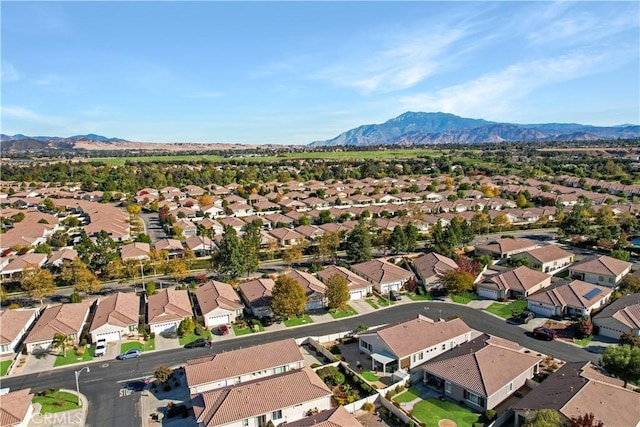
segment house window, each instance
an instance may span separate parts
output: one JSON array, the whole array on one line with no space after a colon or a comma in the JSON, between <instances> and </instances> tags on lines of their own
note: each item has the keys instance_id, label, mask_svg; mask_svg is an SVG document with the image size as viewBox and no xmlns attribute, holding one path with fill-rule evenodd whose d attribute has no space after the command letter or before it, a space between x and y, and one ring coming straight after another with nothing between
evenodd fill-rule
<instances>
[{"instance_id":1,"label":"house window","mask_svg":"<svg viewBox=\"0 0 640 427\"><path fill-rule=\"evenodd\" d=\"M244 419L242 422L242 426L245 427L249 427L249 421L248 419Z\"/></svg>"},{"instance_id":2,"label":"house window","mask_svg":"<svg viewBox=\"0 0 640 427\"><path fill-rule=\"evenodd\" d=\"M464 390L464 398L468 401L474 404L479 406L484 407L484 398L466 390Z\"/></svg>"},{"instance_id":3,"label":"house window","mask_svg":"<svg viewBox=\"0 0 640 427\"><path fill-rule=\"evenodd\" d=\"M513 384L511 381L506 387L506 392L509 393L513 391Z\"/></svg>"},{"instance_id":4,"label":"house window","mask_svg":"<svg viewBox=\"0 0 640 427\"><path fill-rule=\"evenodd\" d=\"M285 372L284 367L282 366L280 367L278 367L274 368L274 374L279 374Z\"/></svg>"},{"instance_id":5,"label":"house window","mask_svg":"<svg viewBox=\"0 0 640 427\"><path fill-rule=\"evenodd\" d=\"M236 377L235 379L234 377L234 384L239 384L241 382L241 378L240 377Z\"/></svg>"},{"instance_id":6,"label":"house window","mask_svg":"<svg viewBox=\"0 0 640 427\"><path fill-rule=\"evenodd\" d=\"M363 340L361 340L361 346L369 351L372 351L372 345L367 342Z\"/></svg>"},{"instance_id":7,"label":"house window","mask_svg":"<svg viewBox=\"0 0 640 427\"><path fill-rule=\"evenodd\" d=\"M604 281L604 280L603 276L599 276L599 280L600 282Z\"/></svg>"},{"instance_id":8,"label":"house window","mask_svg":"<svg viewBox=\"0 0 640 427\"><path fill-rule=\"evenodd\" d=\"M424 357L422 352L418 353L413 355L413 361L415 362L421 360L423 360L423 356Z\"/></svg>"},{"instance_id":9,"label":"house window","mask_svg":"<svg viewBox=\"0 0 640 427\"><path fill-rule=\"evenodd\" d=\"M447 381L445 381L445 392L449 394L450 392L451 394L451 383Z\"/></svg>"},{"instance_id":10,"label":"house window","mask_svg":"<svg viewBox=\"0 0 640 427\"><path fill-rule=\"evenodd\" d=\"M274 420L278 420L282 418L282 410L272 411L272 419Z\"/></svg>"},{"instance_id":11,"label":"house window","mask_svg":"<svg viewBox=\"0 0 640 427\"><path fill-rule=\"evenodd\" d=\"M446 350L446 344L442 344L442 350Z\"/></svg>"}]
</instances>

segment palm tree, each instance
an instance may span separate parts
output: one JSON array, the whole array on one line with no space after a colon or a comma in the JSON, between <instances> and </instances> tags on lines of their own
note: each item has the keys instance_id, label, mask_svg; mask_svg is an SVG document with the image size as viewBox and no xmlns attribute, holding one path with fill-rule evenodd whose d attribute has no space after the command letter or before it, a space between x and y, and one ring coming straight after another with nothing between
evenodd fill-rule
<instances>
[{"instance_id":1,"label":"palm tree","mask_svg":"<svg viewBox=\"0 0 640 427\"><path fill-rule=\"evenodd\" d=\"M53 339L51 346L53 349L57 349L62 348L63 350L64 357L66 358L66 352L68 336L65 335L60 333L55 333Z\"/></svg>"}]
</instances>

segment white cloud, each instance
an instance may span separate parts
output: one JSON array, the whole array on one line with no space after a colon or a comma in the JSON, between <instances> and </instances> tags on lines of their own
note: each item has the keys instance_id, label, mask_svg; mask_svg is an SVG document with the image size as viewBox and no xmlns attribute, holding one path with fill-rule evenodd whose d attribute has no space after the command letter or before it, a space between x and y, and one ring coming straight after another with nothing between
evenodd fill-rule
<instances>
[{"instance_id":1,"label":"white cloud","mask_svg":"<svg viewBox=\"0 0 640 427\"><path fill-rule=\"evenodd\" d=\"M576 54L512 65L498 72L485 74L473 80L441 89L434 92L428 92L401 98L400 102L409 110L435 111L454 112L458 114L480 117L503 117L511 115L516 104L538 88L581 77L593 73L611 59L605 55L587 55L578 53Z\"/></svg>"},{"instance_id":2,"label":"white cloud","mask_svg":"<svg viewBox=\"0 0 640 427\"><path fill-rule=\"evenodd\" d=\"M14 82L19 80L23 77L21 75L12 64L4 61L1 61L1 78L2 82Z\"/></svg>"},{"instance_id":3,"label":"white cloud","mask_svg":"<svg viewBox=\"0 0 640 427\"><path fill-rule=\"evenodd\" d=\"M28 122L31 127L31 125L42 126L46 126L52 129L58 131L72 132L74 128L66 118L50 115L42 114L22 106L7 106L3 105L0 110L0 115L5 125L10 118L9 124L16 124L13 122Z\"/></svg>"}]
</instances>

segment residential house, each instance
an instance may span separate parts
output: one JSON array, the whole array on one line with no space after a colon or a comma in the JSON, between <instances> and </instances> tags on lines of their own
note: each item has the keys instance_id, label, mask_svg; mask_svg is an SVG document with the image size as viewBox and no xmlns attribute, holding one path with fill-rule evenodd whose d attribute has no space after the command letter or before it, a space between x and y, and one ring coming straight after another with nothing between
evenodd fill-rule
<instances>
[{"instance_id":1,"label":"residential house","mask_svg":"<svg viewBox=\"0 0 640 427\"><path fill-rule=\"evenodd\" d=\"M361 427L362 425L353 415L346 410L344 406L337 406L335 408L316 413L300 420L286 423L286 427Z\"/></svg>"},{"instance_id":2,"label":"residential house","mask_svg":"<svg viewBox=\"0 0 640 427\"><path fill-rule=\"evenodd\" d=\"M287 372L283 374L226 387L222 389L212 390L192 396L192 403L197 425L204 427L227 427L264 426L270 421L275 425L286 423L304 418L312 411L322 411L331 409L331 398L333 393L310 367Z\"/></svg>"},{"instance_id":3,"label":"residential house","mask_svg":"<svg viewBox=\"0 0 640 427\"><path fill-rule=\"evenodd\" d=\"M388 294L392 291L398 291L403 287L406 282L415 277L413 273L407 270L389 262L384 259L373 259L373 260L352 265L351 270L362 277L369 282L373 284L374 289L381 294Z\"/></svg>"},{"instance_id":4,"label":"residential house","mask_svg":"<svg viewBox=\"0 0 640 427\"><path fill-rule=\"evenodd\" d=\"M556 316L587 316L593 311L605 306L608 302L613 292L612 288L593 284L578 280L571 281L573 282L553 286L531 295L527 297L527 308L541 316L549 317Z\"/></svg>"},{"instance_id":5,"label":"residential house","mask_svg":"<svg viewBox=\"0 0 640 427\"><path fill-rule=\"evenodd\" d=\"M626 274L630 272L632 265L630 262L620 260L604 255L599 256L593 256L587 257L569 267L569 273L572 278L585 281L591 283L615 288Z\"/></svg>"},{"instance_id":6,"label":"residential house","mask_svg":"<svg viewBox=\"0 0 640 427\"><path fill-rule=\"evenodd\" d=\"M167 251L169 258L173 257L182 256L184 251L182 244L179 240L167 238L164 238L154 243L154 249L158 252Z\"/></svg>"},{"instance_id":7,"label":"residential house","mask_svg":"<svg viewBox=\"0 0 640 427\"><path fill-rule=\"evenodd\" d=\"M122 246L120 251L122 261L137 260L150 260L150 255L151 249L149 243L139 242L135 242Z\"/></svg>"},{"instance_id":8,"label":"residential house","mask_svg":"<svg viewBox=\"0 0 640 427\"><path fill-rule=\"evenodd\" d=\"M211 218L215 218L219 216L224 215L224 210L221 206L217 206L213 204L201 207L201 210L202 214Z\"/></svg>"},{"instance_id":9,"label":"residential house","mask_svg":"<svg viewBox=\"0 0 640 427\"><path fill-rule=\"evenodd\" d=\"M248 282L244 282L239 284L241 298L251 314L254 316L261 318L268 316L274 316L270 306L271 303L272 291L275 284L273 280L269 278L260 278Z\"/></svg>"},{"instance_id":10,"label":"residential house","mask_svg":"<svg viewBox=\"0 0 640 427\"><path fill-rule=\"evenodd\" d=\"M104 339L108 342L115 341L119 341L130 335L137 335L138 323L139 325L140 297L133 293L127 293L119 292L96 302L97 306L95 312L89 331L92 342L96 342L100 339Z\"/></svg>"},{"instance_id":11,"label":"residential house","mask_svg":"<svg viewBox=\"0 0 640 427\"><path fill-rule=\"evenodd\" d=\"M254 214L254 210L252 206L247 204L243 202L236 203L228 204L227 208L234 216L239 217L248 216Z\"/></svg>"},{"instance_id":12,"label":"residential house","mask_svg":"<svg viewBox=\"0 0 640 427\"><path fill-rule=\"evenodd\" d=\"M197 257L201 257L206 256L211 254L216 247L215 243L208 237L204 236L189 236L185 241L186 247L190 249Z\"/></svg>"},{"instance_id":13,"label":"residential house","mask_svg":"<svg viewBox=\"0 0 640 427\"><path fill-rule=\"evenodd\" d=\"M428 288L438 284L445 273L459 268L456 262L452 259L434 252L431 252L418 257L413 260L413 266L419 281Z\"/></svg>"},{"instance_id":14,"label":"residential house","mask_svg":"<svg viewBox=\"0 0 640 427\"><path fill-rule=\"evenodd\" d=\"M477 291L479 296L485 298L498 300L502 300L506 298L518 299L527 297L527 296L551 285L551 275L539 271L533 270L525 266L522 266L497 274L488 277L482 282L477 284Z\"/></svg>"},{"instance_id":15,"label":"residential house","mask_svg":"<svg viewBox=\"0 0 640 427\"><path fill-rule=\"evenodd\" d=\"M515 418L513 426L518 427L522 425L539 410L547 409L559 411L565 423L571 418L593 413L595 421L601 421L604 426L640 426L640 405L638 405L638 394L631 390L624 388L622 381L608 376L595 365L590 362L567 362L558 370L552 374L520 400L516 401L512 407Z\"/></svg>"},{"instance_id":16,"label":"residential house","mask_svg":"<svg viewBox=\"0 0 640 427\"><path fill-rule=\"evenodd\" d=\"M30 422L33 415L33 409L32 400L34 395L28 388L6 393L0 395L0 427L26 427L30 425Z\"/></svg>"},{"instance_id":17,"label":"residential house","mask_svg":"<svg viewBox=\"0 0 640 427\"><path fill-rule=\"evenodd\" d=\"M30 267L34 267L39 268L43 267L47 259L47 254L39 253L26 253L9 261L7 265L0 271L0 276L12 276L21 273L26 269Z\"/></svg>"},{"instance_id":18,"label":"residential house","mask_svg":"<svg viewBox=\"0 0 640 427\"><path fill-rule=\"evenodd\" d=\"M292 229L286 228L275 228L267 232L276 239L281 247L286 247L294 245L306 240L305 236Z\"/></svg>"},{"instance_id":19,"label":"residential house","mask_svg":"<svg viewBox=\"0 0 640 427\"><path fill-rule=\"evenodd\" d=\"M201 393L272 376L295 370L301 369L304 365L304 358L298 345L294 339L288 339L215 354L187 361L185 368L185 376L191 394Z\"/></svg>"},{"instance_id":20,"label":"residential house","mask_svg":"<svg viewBox=\"0 0 640 427\"><path fill-rule=\"evenodd\" d=\"M18 347L22 339L36 319L39 314L40 310L36 309L16 309L14 310L5 310L0 313L0 354L8 354L14 352L18 352Z\"/></svg>"},{"instance_id":21,"label":"residential house","mask_svg":"<svg viewBox=\"0 0 640 427\"><path fill-rule=\"evenodd\" d=\"M458 318L447 321L441 319L437 322L425 316L419 315L416 319L384 328L374 332L359 334L359 347L361 351L371 355L372 363L371 369L386 372L393 372L398 369L411 369L471 339L471 330L462 319Z\"/></svg>"},{"instance_id":22,"label":"residential house","mask_svg":"<svg viewBox=\"0 0 640 427\"><path fill-rule=\"evenodd\" d=\"M513 258L522 258L530 261L533 269L552 275L562 270L573 262L573 254L555 245L547 245L514 255Z\"/></svg>"},{"instance_id":23,"label":"residential house","mask_svg":"<svg viewBox=\"0 0 640 427\"><path fill-rule=\"evenodd\" d=\"M359 300L364 298L372 292L372 285L362 278L351 271L343 267L334 265L329 265L317 273L318 278L326 285L331 278L332 277L337 274L345 278L349 290L350 300Z\"/></svg>"},{"instance_id":24,"label":"residential house","mask_svg":"<svg viewBox=\"0 0 640 427\"><path fill-rule=\"evenodd\" d=\"M478 337L434 358L423 365L424 382L428 384L435 384L440 391L447 397L455 401L464 401L466 405L480 412L488 409L492 409L516 392L538 373L541 357L530 353L524 353L525 349L516 343L484 334Z\"/></svg>"},{"instance_id":25,"label":"residential house","mask_svg":"<svg viewBox=\"0 0 640 427\"><path fill-rule=\"evenodd\" d=\"M40 351L49 350L55 335L60 334L67 336L69 340L77 344L81 333L87 319L92 302L86 300L80 303L61 304L48 307L43 311L24 341L26 348L26 352L29 354Z\"/></svg>"},{"instance_id":26,"label":"residential house","mask_svg":"<svg viewBox=\"0 0 640 427\"><path fill-rule=\"evenodd\" d=\"M517 238L500 238L489 243L476 246L475 251L477 255L488 255L494 258L507 258L513 255L528 251L537 248L538 244L533 240Z\"/></svg>"},{"instance_id":27,"label":"residential house","mask_svg":"<svg viewBox=\"0 0 640 427\"><path fill-rule=\"evenodd\" d=\"M629 333L636 336L640 336L640 293L624 295L606 307L592 318L594 326L598 326L598 334L612 338L619 339L622 334Z\"/></svg>"},{"instance_id":28,"label":"residential house","mask_svg":"<svg viewBox=\"0 0 640 427\"><path fill-rule=\"evenodd\" d=\"M326 304L326 286L318 279L309 273L294 269L293 269L283 274L288 277L294 279L303 289L307 297L305 311L320 309L324 308Z\"/></svg>"},{"instance_id":29,"label":"residential house","mask_svg":"<svg viewBox=\"0 0 640 427\"><path fill-rule=\"evenodd\" d=\"M239 296L230 284L211 280L199 286L196 290L196 298L204 319L204 323L207 328L212 328L222 324L231 324L237 317L242 317L244 306Z\"/></svg>"},{"instance_id":30,"label":"residential house","mask_svg":"<svg viewBox=\"0 0 640 427\"><path fill-rule=\"evenodd\" d=\"M185 220L180 220L182 221L177 221L174 225L174 227L179 227L182 231L181 236L188 237L196 236L198 231L197 227L193 222Z\"/></svg>"},{"instance_id":31,"label":"residential house","mask_svg":"<svg viewBox=\"0 0 640 427\"><path fill-rule=\"evenodd\" d=\"M78 259L78 254L76 250L72 248L65 247L53 252L46 262L45 261L45 266L51 268L61 268L65 262L73 262L77 257Z\"/></svg>"},{"instance_id":32,"label":"residential house","mask_svg":"<svg viewBox=\"0 0 640 427\"><path fill-rule=\"evenodd\" d=\"M147 310L147 323L151 332L158 334L165 332L176 332L181 321L186 318L193 317L193 311L187 290L176 290L172 288L165 288L157 293L148 297Z\"/></svg>"}]
</instances>

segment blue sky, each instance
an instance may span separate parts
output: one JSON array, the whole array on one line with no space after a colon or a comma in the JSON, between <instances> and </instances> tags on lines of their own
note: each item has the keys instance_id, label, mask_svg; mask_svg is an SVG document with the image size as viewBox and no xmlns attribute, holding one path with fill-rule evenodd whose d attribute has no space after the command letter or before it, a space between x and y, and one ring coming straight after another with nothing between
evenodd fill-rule
<instances>
[{"instance_id":1,"label":"blue sky","mask_svg":"<svg viewBox=\"0 0 640 427\"><path fill-rule=\"evenodd\" d=\"M466 117L518 123L570 122L598 125L640 123L640 3L636 1L530 2L126 2L3 2L1 22L2 50L2 133L65 136L88 133L148 142L230 142L250 144L302 144L329 138L359 125L383 122L406 111L447 112Z\"/></svg>"}]
</instances>

